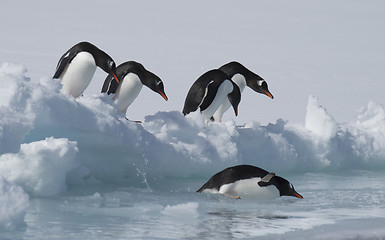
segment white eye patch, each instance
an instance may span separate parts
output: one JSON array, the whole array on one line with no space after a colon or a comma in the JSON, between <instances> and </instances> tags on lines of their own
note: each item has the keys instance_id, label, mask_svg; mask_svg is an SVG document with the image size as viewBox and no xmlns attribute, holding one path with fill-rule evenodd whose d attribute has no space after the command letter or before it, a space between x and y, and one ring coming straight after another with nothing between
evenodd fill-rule
<instances>
[{"instance_id":1,"label":"white eye patch","mask_svg":"<svg viewBox=\"0 0 385 240\"><path fill-rule=\"evenodd\" d=\"M262 85L264 81L265 80L259 80L258 83L259 86L263 86Z\"/></svg>"},{"instance_id":2,"label":"white eye patch","mask_svg":"<svg viewBox=\"0 0 385 240\"><path fill-rule=\"evenodd\" d=\"M113 68L112 67L114 63L113 61L108 61L108 64L109 68Z\"/></svg>"}]
</instances>

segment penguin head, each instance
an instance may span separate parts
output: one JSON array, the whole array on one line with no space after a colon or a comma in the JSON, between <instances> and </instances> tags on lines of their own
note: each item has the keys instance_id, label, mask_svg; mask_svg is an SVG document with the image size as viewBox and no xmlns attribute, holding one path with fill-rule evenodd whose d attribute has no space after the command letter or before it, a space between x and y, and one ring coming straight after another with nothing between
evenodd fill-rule
<instances>
[{"instance_id":1,"label":"penguin head","mask_svg":"<svg viewBox=\"0 0 385 240\"><path fill-rule=\"evenodd\" d=\"M167 102L168 98L165 93L164 89L164 85L162 81L158 76L151 72L146 70L146 72L144 78L146 78L142 81L144 85L148 86L149 88L155 92L159 93Z\"/></svg>"},{"instance_id":2,"label":"penguin head","mask_svg":"<svg viewBox=\"0 0 385 240\"><path fill-rule=\"evenodd\" d=\"M280 196L293 196L301 199L304 197L303 196L296 192L293 185L290 182L283 178L278 176L275 176L271 178L269 182L259 181L258 184L261 187L265 187L271 185L273 185L279 190Z\"/></svg>"},{"instance_id":3,"label":"penguin head","mask_svg":"<svg viewBox=\"0 0 385 240\"><path fill-rule=\"evenodd\" d=\"M247 85L255 91L257 92L265 95L272 99L274 99L273 95L272 95L268 89L268 86L266 81L261 78L258 75L254 74L259 77L255 77L248 78L253 80L247 81Z\"/></svg>"},{"instance_id":4,"label":"penguin head","mask_svg":"<svg viewBox=\"0 0 385 240\"><path fill-rule=\"evenodd\" d=\"M102 69L107 73L112 75L117 82L119 83L119 80L117 76L116 69L116 65L113 59L105 53L103 52L100 54L104 57L100 58L99 57L97 62L96 60L96 65L100 67ZM105 54L102 54L103 53Z\"/></svg>"},{"instance_id":5,"label":"penguin head","mask_svg":"<svg viewBox=\"0 0 385 240\"><path fill-rule=\"evenodd\" d=\"M239 88L235 83L231 81L233 85L233 91L228 94L228 99L232 106L234 110L236 117L238 114L238 106L240 102L241 98L241 93Z\"/></svg>"},{"instance_id":6,"label":"penguin head","mask_svg":"<svg viewBox=\"0 0 385 240\"><path fill-rule=\"evenodd\" d=\"M245 67L240 63L235 61L233 61L226 64L219 68L219 69L223 71L230 76L230 78L237 74L241 74L245 79L246 81L246 85L250 87L252 89L257 92L265 95L271 98L272 99L274 98L272 94L268 91L268 86L265 80L257 74L256 74Z\"/></svg>"},{"instance_id":7,"label":"penguin head","mask_svg":"<svg viewBox=\"0 0 385 240\"><path fill-rule=\"evenodd\" d=\"M164 86L162 80L155 74L149 71L140 63L133 61L129 61L125 63L125 70L124 75L129 74L127 73L132 72L138 75L142 84L146 86L155 92L159 93L167 102L168 98L165 93L164 88Z\"/></svg>"},{"instance_id":8,"label":"penguin head","mask_svg":"<svg viewBox=\"0 0 385 240\"><path fill-rule=\"evenodd\" d=\"M276 186L280 193L280 196L293 196L299 198L303 198L300 194L295 191L294 187L290 182L283 178L278 176L274 176L270 181L274 185Z\"/></svg>"}]
</instances>

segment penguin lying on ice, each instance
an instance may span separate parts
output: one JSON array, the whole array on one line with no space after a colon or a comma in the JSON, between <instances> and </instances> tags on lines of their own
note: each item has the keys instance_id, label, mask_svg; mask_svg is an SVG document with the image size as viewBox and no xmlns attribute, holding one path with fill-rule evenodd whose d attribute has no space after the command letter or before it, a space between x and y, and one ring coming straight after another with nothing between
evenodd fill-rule
<instances>
[{"instance_id":1,"label":"penguin lying on ice","mask_svg":"<svg viewBox=\"0 0 385 240\"><path fill-rule=\"evenodd\" d=\"M274 198L282 196L293 196L299 198L303 198L300 194L296 192L292 184L285 179L258 167L247 165L239 165L227 168L222 171L217 173L210 178L197 192L218 193L235 198Z\"/></svg>"}]
</instances>

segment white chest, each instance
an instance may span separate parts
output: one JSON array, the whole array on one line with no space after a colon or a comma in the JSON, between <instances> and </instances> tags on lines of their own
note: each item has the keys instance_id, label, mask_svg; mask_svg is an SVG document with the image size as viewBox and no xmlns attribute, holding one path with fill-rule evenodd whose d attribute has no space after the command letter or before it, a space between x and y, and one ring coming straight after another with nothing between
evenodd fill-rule
<instances>
[{"instance_id":1,"label":"white chest","mask_svg":"<svg viewBox=\"0 0 385 240\"><path fill-rule=\"evenodd\" d=\"M60 77L59 77L63 86L61 91L66 94L71 94L74 98L80 96L88 86L92 79L96 70L96 66L95 61L93 57L90 53L86 52L79 52L74 58L71 63L67 65Z\"/></svg>"},{"instance_id":2,"label":"white chest","mask_svg":"<svg viewBox=\"0 0 385 240\"><path fill-rule=\"evenodd\" d=\"M205 119L210 119L217 110L222 103L223 103L226 98L227 100L227 95L233 91L233 85L229 80L225 80L219 87L215 97L214 98L212 102L202 113Z\"/></svg>"},{"instance_id":3,"label":"white chest","mask_svg":"<svg viewBox=\"0 0 385 240\"><path fill-rule=\"evenodd\" d=\"M120 111L124 113L126 112L128 107L129 107L139 94L143 86L143 85L140 80L140 79L137 75L133 73L128 73L124 78L118 88L116 92L115 98L117 99L117 105Z\"/></svg>"},{"instance_id":4,"label":"white chest","mask_svg":"<svg viewBox=\"0 0 385 240\"><path fill-rule=\"evenodd\" d=\"M242 198L252 198L265 199L276 198L280 196L278 189L274 186L272 185L264 187L259 187L258 182L262 179L260 178L254 178L250 179L240 180L234 183L222 185L218 192L223 194L225 193L234 196L238 196Z\"/></svg>"},{"instance_id":5,"label":"white chest","mask_svg":"<svg viewBox=\"0 0 385 240\"><path fill-rule=\"evenodd\" d=\"M213 114L214 120L220 122L224 113L231 107L231 105L228 99L229 98L225 98L222 104L219 106L217 111ZM242 93L246 86L246 80L244 76L240 74L236 74L232 77L232 81L240 88L240 92Z\"/></svg>"}]
</instances>

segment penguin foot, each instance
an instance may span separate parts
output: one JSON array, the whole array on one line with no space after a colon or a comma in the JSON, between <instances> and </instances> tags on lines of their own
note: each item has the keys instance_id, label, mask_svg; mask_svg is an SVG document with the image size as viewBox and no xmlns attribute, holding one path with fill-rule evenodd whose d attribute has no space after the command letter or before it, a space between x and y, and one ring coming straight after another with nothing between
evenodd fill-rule
<instances>
[{"instance_id":1,"label":"penguin foot","mask_svg":"<svg viewBox=\"0 0 385 240\"><path fill-rule=\"evenodd\" d=\"M238 196L234 196L227 193L224 193L225 196L236 199L242 199Z\"/></svg>"},{"instance_id":2,"label":"penguin foot","mask_svg":"<svg viewBox=\"0 0 385 240\"><path fill-rule=\"evenodd\" d=\"M139 120L131 120L126 117L125 116L126 120L137 123L143 123Z\"/></svg>"}]
</instances>

